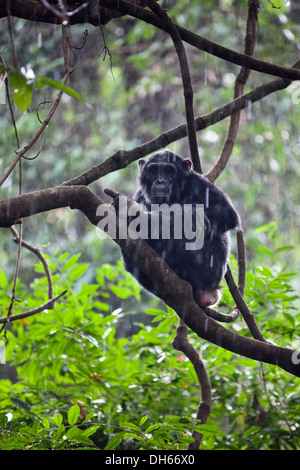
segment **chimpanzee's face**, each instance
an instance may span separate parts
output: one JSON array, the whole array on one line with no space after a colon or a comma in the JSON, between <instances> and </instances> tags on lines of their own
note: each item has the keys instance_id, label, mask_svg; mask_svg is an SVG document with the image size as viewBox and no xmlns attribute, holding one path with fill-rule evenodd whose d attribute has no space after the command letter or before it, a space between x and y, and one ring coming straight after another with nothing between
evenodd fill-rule
<instances>
[{"instance_id":1,"label":"chimpanzee's face","mask_svg":"<svg viewBox=\"0 0 300 470\"><path fill-rule=\"evenodd\" d=\"M189 160L183 160L175 154L166 150L155 154L147 160L143 159L139 160L140 176L140 184L146 198L152 203L158 203L156 204L180 202L180 196L186 181L186 176L190 170L191 164Z\"/></svg>"},{"instance_id":2,"label":"chimpanzee's face","mask_svg":"<svg viewBox=\"0 0 300 470\"><path fill-rule=\"evenodd\" d=\"M147 172L150 196L151 201L155 203L168 203L170 200L172 195L174 182L175 182L177 172L176 168L173 164L169 163L161 162L155 163L150 163L147 169Z\"/></svg>"}]
</instances>

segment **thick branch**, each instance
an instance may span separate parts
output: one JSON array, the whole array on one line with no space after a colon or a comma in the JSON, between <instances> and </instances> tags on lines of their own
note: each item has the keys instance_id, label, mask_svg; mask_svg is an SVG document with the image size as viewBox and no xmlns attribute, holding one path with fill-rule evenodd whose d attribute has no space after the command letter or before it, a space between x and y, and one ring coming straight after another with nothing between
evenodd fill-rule
<instances>
[{"instance_id":1,"label":"thick branch","mask_svg":"<svg viewBox=\"0 0 300 470\"><path fill-rule=\"evenodd\" d=\"M176 25L182 40L201 50L218 57L229 62L263 73L292 80L300 80L300 71L279 65L273 64L238 53L206 39L186 29ZM11 3L11 15L33 21L53 23L59 23L59 18L55 15L47 10L43 5L36 0L13 0ZM164 30L163 24L156 15L136 5L124 0L101 0L101 6L116 12L121 12L142 20L160 29ZM77 14L70 17L70 24L75 24L89 22L97 27L99 23L90 18L85 10L80 10ZM0 17L7 17L7 0L0 0ZM78 6L74 0L74 6L69 8L74 10Z\"/></svg>"},{"instance_id":2,"label":"thick branch","mask_svg":"<svg viewBox=\"0 0 300 470\"><path fill-rule=\"evenodd\" d=\"M300 365L293 361L293 355L295 351L245 337L232 332L205 315L203 311L195 302L190 284L181 280L145 241L140 239L134 240L129 238L116 241L147 275L156 287L165 303L174 309L186 325L190 328L200 337L221 347L255 360L276 365L296 376L300 376ZM69 207L80 210L86 215L92 224L97 225L101 218L97 214L97 207L103 202L90 189L84 186L70 187L61 186L54 188L46 189L5 200L0 202L0 227L9 227L21 218L60 207Z\"/></svg>"}]
</instances>

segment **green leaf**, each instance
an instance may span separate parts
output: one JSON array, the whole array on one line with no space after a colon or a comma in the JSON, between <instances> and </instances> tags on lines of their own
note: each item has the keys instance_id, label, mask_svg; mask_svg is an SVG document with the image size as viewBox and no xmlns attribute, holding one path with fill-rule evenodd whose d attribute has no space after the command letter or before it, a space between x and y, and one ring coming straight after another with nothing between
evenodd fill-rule
<instances>
[{"instance_id":1,"label":"green leaf","mask_svg":"<svg viewBox=\"0 0 300 470\"><path fill-rule=\"evenodd\" d=\"M55 425L56 423L56 426L60 426L60 424L61 424L63 420L63 416L59 413L58 413L54 416L53 421Z\"/></svg>"},{"instance_id":2,"label":"green leaf","mask_svg":"<svg viewBox=\"0 0 300 470\"><path fill-rule=\"evenodd\" d=\"M91 426L87 429L84 431L83 431L82 435L86 437L90 436L96 432L100 427L100 425L93 425Z\"/></svg>"},{"instance_id":3,"label":"green leaf","mask_svg":"<svg viewBox=\"0 0 300 470\"><path fill-rule=\"evenodd\" d=\"M166 448L166 445L164 439L159 435L155 435L153 438L154 441L156 445L159 450L162 450Z\"/></svg>"},{"instance_id":4,"label":"green leaf","mask_svg":"<svg viewBox=\"0 0 300 470\"><path fill-rule=\"evenodd\" d=\"M35 81L35 87L38 89L43 88L45 84L47 84L54 88L64 92L70 96L75 98L83 102L85 102L84 98L76 91L70 87L67 86L56 80L46 77L41 76L43 77L37 77Z\"/></svg>"},{"instance_id":5,"label":"green leaf","mask_svg":"<svg viewBox=\"0 0 300 470\"><path fill-rule=\"evenodd\" d=\"M153 431L161 428L163 426L159 423L155 423L157 424L150 425L145 431L145 434L151 433Z\"/></svg>"},{"instance_id":6,"label":"green leaf","mask_svg":"<svg viewBox=\"0 0 300 470\"><path fill-rule=\"evenodd\" d=\"M215 425L199 424L201 425L196 425L192 427L192 429L197 431L204 435L215 435L220 433L220 432L219 428Z\"/></svg>"},{"instance_id":7,"label":"green leaf","mask_svg":"<svg viewBox=\"0 0 300 470\"><path fill-rule=\"evenodd\" d=\"M14 398L11 398L12 403L19 408L20 408L28 412L31 410L31 406L27 403L20 399L16 397L17 398L12 397Z\"/></svg>"},{"instance_id":8,"label":"green leaf","mask_svg":"<svg viewBox=\"0 0 300 470\"><path fill-rule=\"evenodd\" d=\"M144 310L146 314L152 315L156 316L157 315L161 315L159 316L165 317L166 315L166 311L165 311L161 309L151 308L153 309L146 309Z\"/></svg>"},{"instance_id":9,"label":"green leaf","mask_svg":"<svg viewBox=\"0 0 300 470\"><path fill-rule=\"evenodd\" d=\"M259 365L259 363L254 360L248 359L239 359L241 360L237 360L236 363L237 364L241 365L245 367L258 367Z\"/></svg>"},{"instance_id":10,"label":"green leaf","mask_svg":"<svg viewBox=\"0 0 300 470\"><path fill-rule=\"evenodd\" d=\"M68 429L66 433L66 437L71 440L77 439L78 437L82 432L81 430L76 427L71 427L73 428Z\"/></svg>"},{"instance_id":11,"label":"green leaf","mask_svg":"<svg viewBox=\"0 0 300 470\"><path fill-rule=\"evenodd\" d=\"M106 446L104 449L105 450L112 450L114 449L121 443L123 439L123 434L124 436L125 432L121 432L117 434L110 440L110 441Z\"/></svg>"},{"instance_id":12,"label":"green leaf","mask_svg":"<svg viewBox=\"0 0 300 470\"><path fill-rule=\"evenodd\" d=\"M143 416L140 421L139 425L141 426L148 420L148 416Z\"/></svg>"},{"instance_id":13,"label":"green leaf","mask_svg":"<svg viewBox=\"0 0 300 470\"><path fill-rule=\"evenodd\" d=\"M130 422L124 422L123 424L122 422L122 427L127 428L134 431L139 432L140 432L140 429L134 424Z\"/></svg>"},{"instance_id":14,"label":"green leaf","mask_svg":"<svg viewBox=\"0 0 300 470\"><path fill-rule=\"evenodd\" d=\"M74 266L80 257L82 255L78 254L77 255L73 255L68 261L67 260L63 268L63 271L65 271L69 269ZM63 254L59 259L59 261L62 261L64 259Z\"/></svg>"},{"instance_id":15,"label":"green leaf","mask_svg":"<svg viewBox=\"0 0 300 470\"><path fill-rule=\"evenodd\" d=\"M50 424L49 420L45 417L43 417L42 420L43 425L47 430L50 429Z\"/></svg>"},{"instance_id":16,"label":"green leaf","mask_svg":"<svg viewBox=\"0 0 300 470\"><path fill-rule=\"evenodd\" d=\"M0 270L0 286L4 291L7 288L8 282L5 274L3 270L1 268Z\"/></svg>"},{"instance_id":17,"label":"green leaf","mask_svg":"<svg viewBox=\"0 0 300 470\"><path fill-rule=\"evenodd\" d=\"M80 407L76 404L75 403L68 411L68 422L70 425L74 425L76 423L80 413Z\"/></svg>"},{"instance_id":18,"label":"green leaf","mask_svg":"<svg viewBox=\"0 0 300 470\"><path fill-rule=\"evenodd\" d=\"M128 288L124 287L117 286L115 285L111 285L110 288L111 291L117 296L122 299L125 299L131 296L132 294L132 290Z\"/></svg>"},{"instance_id":19,"label":"green leaf","mask_svg":"<svg viewBox=\"0 0 300 470\"><path fill-rule=\"evenodd\" d=\"M34 435L37 435L40 429L40 422L37 418L34 422L32 427Z\"/></svg>"},{"instance_id":20,"label":"green leaf","mask_svg":"<svg viewBox=\"0 0 300 470\"><path fill-rule=\"evenodd\" d=\"M9 81L11 86L13 90L13 98L16 105L21 111L26 111L31 104L32 98L32 89L30 85L29 86L26 79L23 75L14 73L9 73Z\"/></svg>"}]
</instances>

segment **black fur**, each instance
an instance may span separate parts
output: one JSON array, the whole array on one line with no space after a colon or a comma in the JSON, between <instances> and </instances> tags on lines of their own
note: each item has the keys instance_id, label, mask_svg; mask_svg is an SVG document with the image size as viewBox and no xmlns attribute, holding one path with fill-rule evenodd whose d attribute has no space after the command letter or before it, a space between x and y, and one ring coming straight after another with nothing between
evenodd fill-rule
<instances>
[{"instance_id":1,"label":"black fur","mask_svg":"<svg viewBox=\"0 0 300 470\"><path fill-rule=\"evenodd\" d=\"M190 160L185 160L168 150L164 150L153 155L147 159L140 160L139 186L132 199L144 205L149 212L153 203L173 205L178 202L181 206L187 204L204 204L205 222L206 229L203 247L197 250L186 250L186 239L148 239L148 243L161 255L178 276L191 284L196 302L200 305L205 306L214 304L218 299L218 292L221 280L225 274L230 245L228 232L239 226L239 217L228 197L205 177L193 171ZM123 253L124 266L138 281L143 287L154 294L159 294L149 279L125 253Z\"/></svg>"}]
</instances>

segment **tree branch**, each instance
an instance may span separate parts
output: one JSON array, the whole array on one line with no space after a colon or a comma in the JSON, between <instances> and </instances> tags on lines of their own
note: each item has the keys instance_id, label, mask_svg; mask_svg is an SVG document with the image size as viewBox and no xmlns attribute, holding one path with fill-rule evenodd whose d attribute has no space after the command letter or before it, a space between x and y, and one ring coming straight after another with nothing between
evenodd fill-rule
<instances>
[{"instance_id":1,"label":"tree branch","mask_svg":"<svg viewBox=\"0 0 300 470\"><path fill-rule=\"evenodd\" d=\"M207 175L207 176L213 183L225 168L228 162L237 138L240 120L240 111L231 116L226 138L220 155L214 166ZM246 30L245 45L245 54L253 57L255 48L256 38L257 16L259 6L259 0L253 0L248 2L248 14ZM250 70L242 66L236 78L234 88L234 99L243 94L246 83L250 74Z\"/></svg>"},{"instance_id":2,"label":"tree branch","mask_svg":"<svg viewBox=\"0 0 300 470\"><path fill-rule=\"evenodd\" d=\"M180 68L183 86L185 102L185 106L187 126L187 133L189 142L191 158L193 165L195 171L202 173L200 159L198 149L195 125L193 102L193 89L189 70L189 66L184 46L178 31L176 27L163 8L154 0L148 0L148 5L151 9L161 20L165 29L168 31L173 41L176 52L178 57Z\"/></svg>"},{"instance_id":3,"label":"tree branch","mask_svg":"<svg viewBox=\"0 0 300 470\"><path fill-rule=\"evenodd\" d=\"M65 290L58 295L50 299L45 303L41 305L40 306L20 314L13 315L1 318L0 319L0 324L4 324L4 325L17 320L23 319L41 312L47 309L52 309L56 301L64 295L67 291ZM0 333L3 330L1 329Z\"/></svg>"},{"instance_id":4,"label":"tree branch","mask_svg":"<svg viewBox=\"0 0 300 470\"><path fill-rule=\"evenodd\" d=\"M157 137L131 150L120 150L85 172L83 174L64 182L63 185L88 185L100 178L110 173L126 167L131 163L170 144L187 136L186 124L182 124L174 128L164 132ZM258 87L252 91L237 98L223 106L206 115L198 116L195 120L195 125L196 131L202 130L218 122L247 107L251 103L259 101L270 94L288 87L289 83L281 79L276 79ZM300 61L293 66L300 66Z\"/></svg>"},{"instance_id":5,"label":"tree branch","mask_svg":"<svg viewBox=\"0 0 300 470\"><path fill-rule=\"evenodd\" d=\"M197 376L200 387L201 399L198 409L197 415L197 419L201 421L201 424L205 424L210 413L212 402L212 395L211 386L208 374L204 364L197 351L188 341L188 329L181 319L179 319L175 337L172 344L174 348L184 353L192 363ZM202 436L199 432L193 430L192 437L196 440L188 446L188 450L197 450L199 447L201 442Z\"/></svg>"},{"instance_id":6,"label":"tree branch","mask_svg":"<svg viewBox=\"0 0 300 470\"><path fill-rule=\"evenodd\" d=\"M53 282L50 269L47 263L45 258L40 250L36 247L30 244L21 238L16 229L13 226L10 228L14 236L14 242L18 244L19 242L25 248L35 254L42 264L44 269L45 275L47 279L48 285L48 299L50 300L53 296Z\"/></svg>"},{"instance_id":7,"label":"tree branch","mask_svg":"<svg viewBox=\"0 0 300 470\"><path fill-rule=\"evenodd\" d=\"M182 40L199 49L234 64L248 68L263 73L291 80L300 80L300 71L289 68L250 57L244 54L241 54L208 40L180 26L176 25ZM60 23L60 19L55 15L47 10L41 3L36 0L13 0L11 7L11 14L14 16L37 22ZM117 13L115 14L120 17L119 13L127 14L146 22L160 29L164 30L163 24L157 16L143 8L138 6L133 2L122 0L101 0L102 9ZM86 10L80 10L76 15L72 15L69 19L70 24L90 23L95 26L107 22L107 17L104 13L102 16L102 23L100 14L100 21L90 18ZM0 18L7 17L7 0L0 0ZM77 8L76 1L74 0L74 6L68 5L69 11L73 11Z\"/></svg>"},{"instance_id":8,"label":"tree branch","mask_svg":"<svg viewBox=\"0 0 300 470\"><path fill-rule=\"evenodd\" d=\"M190 284L180 279L146 242L140 239L135 240L129 238L114 240L134 261L147 275L153 284L157 287L159 294L166 304L173 308L184 323L200 337L221 347L255 360L276 365L296 376L300 376L300 365L293 358L296 351L242 336L227 329L210 318L205 313L195 302ZM104 203L90 189L84 186L61 186L53 188L45 189L36 192L14 197L0 202L0 227L9 227L21 218L60 207L68 207L79 210L85 214L92 224L97 225L101 219L97 214L98 205ZM124 222L119 221L122 233L124 229ZM105 207L109 212L109 206Z\"/></svg>"},{"instance_id":9,"label":"tree branch","mask_svg":"<svg viewBox=\"0 0 300 470\"><path fill-rule=\"evenodd\" d=\"M46 117L39 128L26 145L18 150L14 159L11 163L8 168L0 179L0 187L3 184L15 167L22 157L28 152L41 136L45 130L52 118L54 114L57 109L60 102L63 94L63 90L60 90L57 94L56 98L51 107ZM72 70L69 64L68 48L67 39L66 26L63 26L62 31L62 39L64 60L64 64L65 74L62 83L64 85L66 85L72 72Z\"/></svg>"}]
</instances>

